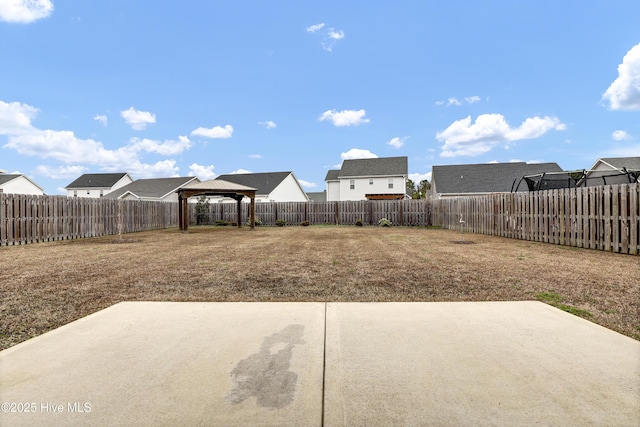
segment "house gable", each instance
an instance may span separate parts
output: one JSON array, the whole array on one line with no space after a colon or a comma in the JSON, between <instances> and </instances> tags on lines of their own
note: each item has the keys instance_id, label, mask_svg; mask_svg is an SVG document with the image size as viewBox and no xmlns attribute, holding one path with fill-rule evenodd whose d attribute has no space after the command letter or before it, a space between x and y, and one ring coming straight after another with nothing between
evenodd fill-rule
<instances>
[{"instance_id":1,"label":"house gable","mask_svg":"<svg viewBox=\"0 0 640 427\"><path fill-rule=\"evenodd\" d=\"M45 195L44 189L30 179L26 176L21 174L8 174L2 173L0 176L0 191L4 193L35 195Z\"/></svg>"},{"instance_id":2,"label":"house gable","mask_svg":"<svg viewBox=\"0 0 640 427\"><path fill-rule=\"evenodd\" d=\"M307 201L308 198L292 171L285 172L276 172L220 175L215 179L251 187L256 189L256 200L263 201Z\"/></svg>"}]
</instances>

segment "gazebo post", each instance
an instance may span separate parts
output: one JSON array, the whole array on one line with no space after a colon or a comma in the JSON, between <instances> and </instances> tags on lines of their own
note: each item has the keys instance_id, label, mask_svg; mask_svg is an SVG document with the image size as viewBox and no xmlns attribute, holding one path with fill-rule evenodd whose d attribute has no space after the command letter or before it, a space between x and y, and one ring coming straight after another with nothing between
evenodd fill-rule
<instances>
[{"instance_id":1,"label":"gazebo post","mask_svg":"<svg viewBox=\"0 0 640 427\"><path fill-rule=\"evenodd\" d=\"M250 198L250 230L254 230L255 228L255 192L249 196Z\"/></svg>"},{"instance_id":2,"label":"gazebo post","mask_svg":"<svg viewBox=\"0 0 640 427\"><path fill-rule=\"evenodd\" d=\"M182 202L180 205L180 211L182 219L181 224L182 224L182 228L181 228L184 233L188 232L189 217L188 214L188 200L189 196L185 197L183 195Z\"/></svg>"},{"instance_id":3,"label":"gazebo post","mask_svg":"<svg viewBox=\"0 0 640 427\"><path fill-rule=\"evenodd\" d=\"M178 198L178 217L179 229L182 230L184 229L183 218L183 213L182 209L183 201L183 196L182 192L180 192Z\"/></svg>"}]
</instances>

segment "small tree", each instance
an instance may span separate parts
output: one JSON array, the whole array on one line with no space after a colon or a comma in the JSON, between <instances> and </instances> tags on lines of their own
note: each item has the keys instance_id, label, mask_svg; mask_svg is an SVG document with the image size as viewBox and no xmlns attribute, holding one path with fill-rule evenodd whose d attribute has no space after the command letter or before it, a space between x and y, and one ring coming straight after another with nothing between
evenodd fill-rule
<instances>
[{"instance_id":1,"label":"small tree","mask_svg":"<svg viewBox=\"0 0 640 427\"><path fill-rule=\"evenodd\" d=\"M196 221L198 225L202 224L208 216L209 210L209 199L203 195L199 197L199 198L197 203L195 207L196 215Z\"/></svg>"}]
</instances>

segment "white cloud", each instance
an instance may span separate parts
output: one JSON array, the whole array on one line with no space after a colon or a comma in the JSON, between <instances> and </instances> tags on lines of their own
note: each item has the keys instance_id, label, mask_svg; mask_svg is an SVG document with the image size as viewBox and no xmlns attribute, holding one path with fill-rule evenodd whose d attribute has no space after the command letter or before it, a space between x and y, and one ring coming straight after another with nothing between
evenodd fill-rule
<instances>
[{"instance_id":1,"label":"white cloud","mask_svg":"<svg viewBox=\"0 0 640 427\"><path fill-rule=\"evenodd\" d=\"M108 123L108 117L105 115L100 115L96 114L93 119L96 121L100 122L102 125L106 127Z\"/></svg>"},{"instance_id":2,"label":"white cloud","mask_svg":"<svg viewBox=\"0 0 640 427\"><path fill-rule=\"evenodd\" d=\"M277 127L277 124L274 122L270 120L268 121L262 121L257 123L261 125L262 125L268 129L273 129Z\"/></svg>"},{"instance_id":3,"label":"white cloud","mask_svg":"<svg viewBox=\"0 0 640 427\"><path fill-rule=\"evenodd\" d=\"M306 29L307 32L311 32L312 33L321 30L326 25L323 23L318 23L320 24L315 24L308 27Z\"/></svg>"},{"instance_id":4,"label":"white cloud","mask_svg":"<svg viewBox=\"0 0 640 427\"><path fill-rule=\"evenodd\" d=\"M611 110L636 110L640 109L640 43L631 48L623 58L622 62L618 67L618 76L615 80L604 93L602 99L609 102Z\"/></svg>"},{"instance_id":5,"label":"white cloud","mask_svg":"<svg viewBox=\"0 0 640 427\"><path fill-rule=\"evenodd\" d=\"M484 114L477 117L476 121L472 125L471 116L454 122L445 130L436 134L436 138L443 143L441 157L473 156L485 153L501 143L506 143L520 140L537 138L551 130L563 130L567 128L557 117L538 117L528 118L517 128L511 128L502 115L498 114Z\"/></svg>"},{"instance_id":6,"label":"white cloud","mask_svg":"<svg viewBox=\"0 0 640 427\"><path fill-rule=\"evenodd\" d=\"M40 175L50 178L55 179L69 179L76 178L81 175L87 172L88 168L79 165L63 166L50 166L40 165L35 168L35 172Z\"/></svg>"},{"instance_id":7,"label":"white cloud","mask_svg":"<svg viewBox=\"0 0 640 427\"><path fill-rule=\"evenodd\" d=\"M229 173L230 174L245 174L252 173L251 171L243 169L238 169Z\"/></svg>"},{"instance_id":8,"label":"white cloud","mask_svg":"<svg viewBox=\"0 0 640 427\"><path fill-rule=\"evenodd\" d=\"M617 130L612 133L612 138L617 141L620 141L630 139L630 135L626 132L622 130Z\"/></svg>"},{"instance_id":9,"label":"white cloud","mask_svg":"<svg viewBox=\"0 0 640 427\"><path fill-rule=\"evenodd\" d=\"M478 96L471 96L469 97L465 97L463 101L458 100L457 98L453 97L448 98L447 101L442 101L440 100L435 102L435 105L440 106L444 105L449 106L461 106L464 104L473 104L481 101L481 98Z\"/></svg>"},{"instance_id":10,"label":"white cloud","mask_svg":"<svg viewBox=\"0 0 640 427\"><path fill-rule=\"evenodd\" d=\"M144 130L148 125L156 122L156 118L155 114L149 112L136 110L132 106L129 109L121 111L121 115L129 126L130 126L135 130Z\"/></svg>"},{"instance_id":11,"label":"white cloud","mask_svg":"<svg viewBox=\"0 0 640 427\"><path fill-rule=\"evenodd\" d=\"M408 139L408 137L395 137L386 143L389 145L397 149L401 148L405 143L406 139Z\"/></svg>"},{"instance_id":12,"label":"white cloud","mask_svg":"<svg viewBox=\"0 0 640 427\"><path fill-rule=\"evenodd\" d=\"M364 118L367 112L363 109L359 110L345 110L341 111L333 110L328 110L321 114L318 120L323 121L330 121L336 126L344 126L359 125L371 121L367 118Z\"/></svg>"},{"instance_id":13,"label":"white cloud","mask_svg":"<svg viewBox=\"0 0 640 427\"><path fill-rule=\"evenodd\" d=\"M421 181L426 180L430 182L432 173L430 172L429 172L424 174L411 173L407 176L416 184L416 187Z\"/></svg>"},{"instance_id":14,"label":"white cloud","mask_svg":"<svg viewBox=\"0 0 640 427\"><path fill-rule=\"evenodd\" d=\"M64 163L74 164L80 160L88 164L113 163L125 162L132 154L123 149L113 150L106 150L102 143L89 139L80 139L71 131L40 130L33 128L27 132L9 136L8 143L3 147L13 149L19 153L25 155L56 159Z\"/></svg>"},{"instance_id":15,"label":"white cloud","mask_svg":"<svg viewBox=\"0 0 640 427\"><path fill-rule=\"evenodd\" d=\"M153 164L146 164L135 160L126 166L127 171L134 176L145 179L149 178L166 177L179 177L179 168L175 164L175 160L167 160L159 161ZM122 170L122 166L112 167L102 169L107 171L114 172Z\"/></svg>"},{"instance_id":16,"label":"white cloud","mask_svg":"<svg viewBox=\"0 0 640 427\"><path fill-rule=\"evenodd\" d=\"M204 181L214 179L216 175L214 171L214 165L205 166L197 164L198 163L194 163L189 166L190 171L189 176L195 176Z\"/></svg>"},{"instance_id":17,"label":"white cloud","mask_svg":"<svg viewBox=\"0 0 640 427\"><path fill-rule=\"evenodd\" d=\"M51 0L0 0L0 21L19 23L30 23L40 19L47 18L51 13L55 9Z\"/></svg>"},{"instance_id":18,"label":"white cloud","mask_svg":"<svg viewBox=\"0 0 640 427\"><path fill-rule=\"evenodd\" d=\"M131 138L130 141L130 147L134 152L143 151L167 156L172 155L179 154L187 150L191 147L191 141L185 136L179 136L177 141L173 140L168 140L161 142L149 139Z\"/></svg>"},{"instance_id":19,"label":"white cloud","mask_svg":"<svg viewBox=\"0 0 640 427\"><path fill-rule=\"evenodd\" d=\"M341 30L339 30L337 31L332 28L333 29L329 29L328 33L328 37L333 40L339 40L343 39L345 35L343 31Z\"/></svg>"},{"instance_id":20,"label":"white cloud","mask_svg":"<svg viewBox=\"0 0 640 427\"><path fill-rule=\"evenodd\" d=\"M321 23L313 25L306 28L307 33L318 33L321 40L320 44L325 51L332 52L335 45L337 41L344 39L345 35L344 30L337 30L333 27L325 29L325 23Z\"/></svg>"},{"instance_id":21,"label":"white cloud","mask_svg":"<svg viewBox=\"0 0 640 427\"><path fill-rule=\"evenodd\" d=\"M302 187L307 188L316 188L318 184L298 179L298 181L301 185Z\"/></svg>"},{"instance_id":22,"label":"white cloud","mask_svg":"<svg viewBox=\"0 0 640 427\"><path fill-rule=\"evenodd\" d=\"M251 154L247 157L255 159L260 159L264 157L260 154Z\"/></svg>"},{"instance_id":23,"label":"white cloud","mask_svg":"<svg viewBox=\"0 0 640 427\"><path fill-rule=\"evenodd\" d=\"M224 139L231 138L234 130L231 125L227 125L223 127L217 126L210 128L206 128L200 127L191 132L191 135L201 136L213 139Z\"/></svg>"},{"instance_id":24,"label":"white cloud","mask_svg":"<svg viewBox=\"0 0 640 427\"><path fill-rule=\"evenodd\" d=\"M354 159L377 158L379 157L368 150L364 149L353 148L348 151L340 154L342 160Z\"/></svg>"},{"instance_id":25,"label":"white cloud","mask_svg":"<svg viewBox=\"0 0 640 427\"><path fill-rule=\"evenodd\" d=\"M0 135L18 134L27 131L31 128L31 120L35 118L39 110L36 108L29 105L16 102L7 103L0 100Z\"/></svg>"},{"instance_id":26,"label":"white cloud","mask_svg":"<svg viewBox=\"0 0 640 427\"><path fill-rule=\"evenodd\" d=\"M0 134L8 136L8 142L2 147L14 150L22 155L35 156L45 159L53 159L72 166L61 167L57 170L50 167L40 167L39 172L45 176L62 175L68 172L80 170L79 162L86 165L97 165L104 171L113 172L125 170L134 175L145 178L150 177L177 176L179 170L173 160L165 160L150 164L141 163L140 153L148 152L166 155L180 153L189 148L191 143L187 137L180 136L177 141L170 140L162 142L145 139L132 138L128 145L113 149L108 149L99 141L79 138L72 131L62 130L44 130L33 127L31 121L39 110L35 108L21 103L6 103L0 100Z\"/></svg>"},{"instance_id":27,"label":"white cloud","mask_svg":"<svg viewBox=\"0 0 640 427\"><path fill-rule=\"evenodd\" d=\"M332 52L335 45L337 41L343 39L345 36L344 31L340 30L336 30L333 28L329 28L325 34L324 39L321 43L322 48L326 51Z\"/></svg>"}]
</instances>

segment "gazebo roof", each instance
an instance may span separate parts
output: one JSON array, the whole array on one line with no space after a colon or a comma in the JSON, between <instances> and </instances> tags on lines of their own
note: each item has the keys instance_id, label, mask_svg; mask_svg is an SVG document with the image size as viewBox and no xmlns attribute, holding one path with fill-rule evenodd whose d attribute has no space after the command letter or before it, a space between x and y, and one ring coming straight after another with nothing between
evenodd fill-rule
<instances>
[{"instance_id":1,"label":"gazebo roof","mask_svg":"<svg viewBox=\"0 0 640 427\"><path fill-rule=\"evenodd\" d=\"M222 180L209 180L190 184L181 188L183 190L201 190L214 192L218 191L225 192L245 192L256 191L256 188L251 187Z\"/></svg>"}]
</instances>

